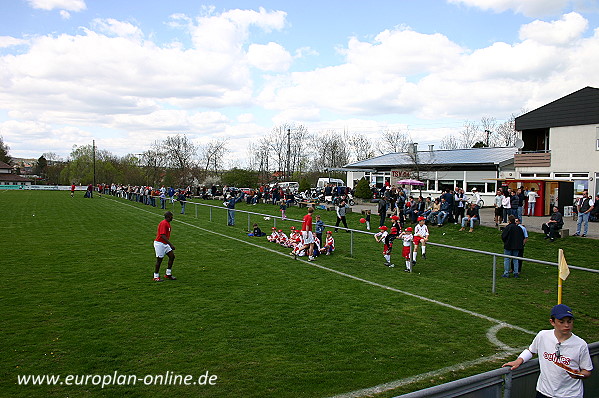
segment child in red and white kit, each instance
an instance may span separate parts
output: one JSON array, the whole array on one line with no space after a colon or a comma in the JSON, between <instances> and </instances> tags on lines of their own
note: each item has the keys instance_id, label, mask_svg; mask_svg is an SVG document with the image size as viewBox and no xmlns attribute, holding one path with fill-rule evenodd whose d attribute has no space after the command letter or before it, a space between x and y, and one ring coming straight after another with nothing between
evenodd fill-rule
<instances>
[{"instance_id":1,"label":"child in red and white kit","mask_svg":"<svg viewBox=\"0 0 599 398\"><path fill-rule=\"evenodd\" d=\"M385 259L385 266L390 267L394 267L394 264L391 263L391 255L393 243L394 238L388 232L387 226L383 226L379 227L380 232L374 235L376 242L383 242L384 247L383 248L383 255Z\"/></svg>"},{"instance_id":2,"label":"child in red and white kit","mask_svg":"<svg viewBox=\"0 0 599 398\"><path fill-rule=\"evenodd\" d=\"M335 244L334 239L332 235L332 231L327 231L326 234L325 244L320 251L322 252L320 253L326 253L326 255L330 255L335 249Z\"/></svg>"},{"instance_id":3,"label":"child in red and white kit","mask_svg":"<svg viewBox=\"0 0 599 398\"><path fill-rule=\"evenodd\" d=\"M417 217L418 224L415 226L413 243L414 241L413 260L413 265L417 264L416 263L417 255L418 244L421 246L422 258L426 260L426 242L428 241L429 233L428 228L425 223L426 221L425 217Z\"/></svg>"},{"instance_id":4,"label":"child in red and white kit","mask_svg":"<svg viewBox=\"0 0 599 398\"><path fill-rule=\"evenodd\" d=\"M402 256L404 257L406 265L406 269L404 271L408 272L412 272L411 250L410 246L413 241L414 237L412 233L413 229L409 226L405 231L401 233L399 237L403 240L403 245Z\"/></svg>"},{"instance_id":5,"label":"child in red and white kit","mask_svg":"<svg viewBox=\"0 0 599 398\"><path fill-rule=\"evenodd\" d=\"M267 236L267 240L270 242L277 242L278 237L278 233L276 227L272 227L271 230L272 230L271 234Z\"/></svg>"},{"instance_id":6,"label":"child in red and white kit","mask_svg":"<svg viewBox=\"0 0 599 398\"><path fill-rule=\"evenodd\" d=\"M284 232L280 229L278 230L278 234L277 243L278 243L282 246L286 246L287 244L288 238Z\"/></svg>"}]
</instances>

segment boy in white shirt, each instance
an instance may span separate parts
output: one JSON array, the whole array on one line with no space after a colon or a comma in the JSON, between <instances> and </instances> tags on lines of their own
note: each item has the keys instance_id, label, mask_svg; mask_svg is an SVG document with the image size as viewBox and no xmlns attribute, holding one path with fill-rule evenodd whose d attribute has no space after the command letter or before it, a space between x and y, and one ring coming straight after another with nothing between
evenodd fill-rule
<instances>
[{"instance_id":1,"label":"boy in white shirt","mask_svg":"<svg viewBox=\"0 0 599 398\"><path fill-rule=\"evenodd\" d=\"M539 359L540 375L536 385L537 398L566 397L571 398L583 398L583 386L582 379L589 378L593 367L587 344L584 340L572 333L574 317L570 308L562 303L552 308L550 322L554 329L540 331L536 336L528 349L524 350L516 360L506 363L503 367L509 366L513 370L517 368L523 363L531 359L534 354L538 354Z\"/></svg>"},{"instance_id":2,"label":"boy in white shirt","mask_svg":"<svg viewBox=\"0 0 599 398\"><path fill-rule=\"evenodd\" d=\"M422 258L426 260L426 242L428 241L429 233L428 227L426 226L425 221L426 221L425 217L417 217L418 224L415 226L413 242L414 243L413 258L413 265L416 265L417 253L418 245L421 245Z\"/></svg>"}]
</instances>

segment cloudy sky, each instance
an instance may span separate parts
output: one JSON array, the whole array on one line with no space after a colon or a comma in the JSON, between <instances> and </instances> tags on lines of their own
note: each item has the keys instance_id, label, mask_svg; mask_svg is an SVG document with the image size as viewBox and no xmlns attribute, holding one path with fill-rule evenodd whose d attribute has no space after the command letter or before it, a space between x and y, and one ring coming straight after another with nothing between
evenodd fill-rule
<instances>
[{"instance_id":1,"label":"cloudy sky","mask_svg":"<svg viewBox=\"0 0 599 398\"><path fill-rule=\"evenodd\" d=\"M228 138L234 164L247 157L247 147L281 123L304 124L312 132L335 130L363 133L375 141L383 129L404 129L421 145L438 144L444 135L460 130L465 120L478 121L484 115L504 121L510 114L533 109L586 86L599 87L599 0L390 0L350 1L346 0L292 1L219 0L211 3L200 0L4 0L0 2L0 132L13 157L37 157L49 151L66 158L74 145L95 144L118 155L143 152L156 140L181 132L200 145L215 139Z\"/></svg>"}]
</instances>

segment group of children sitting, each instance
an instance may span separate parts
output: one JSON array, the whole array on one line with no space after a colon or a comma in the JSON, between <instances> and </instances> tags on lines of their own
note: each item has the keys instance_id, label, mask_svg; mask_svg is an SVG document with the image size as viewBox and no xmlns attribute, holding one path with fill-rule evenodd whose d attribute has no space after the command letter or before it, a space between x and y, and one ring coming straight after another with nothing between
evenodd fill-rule
<instances>
[{"instance_id":1,"label":"group of children sitting","mask_svg":"<svg viewBox=\"0 0 599 398\"><path fill-rule=\"evenodd\" d=\"M411 272L413 267L416 263L418 245L421 245L422 255L423 259L426 259L426 244L429 234L428 229L425 223L426 221L424 217L417 218L418 223L415 228L409 227L404 230L401 225L397 216L392 216L393 224L389 233L388 226L383 226L379 227L380 232L374 235L376 242L382 242L384 246L383 251L383 255L385 259L385 265L389 267L394 267L395 265L391 263L391 256L393 245L395 239L401 239L403 243L402 256L405 260L406 267L405 272ZM414 247L413 252L411 248L412 243Z\"/></svg>"},{"instance_id":2,"label":"group of children sitting","mask_svg":"<svg viewBox=\"0 0 599 398\"><path fill-rule=\"evenodd\" d=\"M277 229L273 226L271 234L267 236L267 241L277 243L284 247L291 248L292 250L290 254L296 256L306 256L310 245L304 243L302 237L301 232L294 227L291 227L289 237L284 233L282 229ZM332 231L327 231L324 246L322 246L319 238L315 234L314 239L314 252L313 256L316 257L321 254L330 255L335 249L335 243L332 235Z\"/></svg>"}]
</instances>

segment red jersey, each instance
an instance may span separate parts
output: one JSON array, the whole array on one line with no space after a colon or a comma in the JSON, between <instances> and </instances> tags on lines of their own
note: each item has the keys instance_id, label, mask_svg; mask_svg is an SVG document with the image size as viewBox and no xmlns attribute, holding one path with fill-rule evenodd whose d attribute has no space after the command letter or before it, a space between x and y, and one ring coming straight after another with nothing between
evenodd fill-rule
<instances>
[{"instance_id":1,"label":"red jersey","mask_svg":"<svg viewBox=\"0 0 599 398\"><path fill-rule=\"evenodd\" d=\"M75 191L75 187L74 183L71 187L71 190L72 192Z\"/></svg>"},{"instance_id":2,"label":"red jersey","mask_svg":"<svg viewBox=\"0 0 599 398\"><path fill-rule=\"evenodd\" d=\"M310 214L306 214L303 219L301 231L312 231L312 217Z\"/></svg>"},{"instance_id":3,"label":"red jersey","mask_svg":"<svg viewBox=\"0 0 599 398\"><path fill-rule=\"evenodd\" d=\"M161 236L162 235L166 235L167 239L170 240L171 226L169 222L165 219L166 220L163 220L159 223L157 231L157 235L155 241L161 242L165 244L167 244Z\"/></svg>"}]
</instances>

